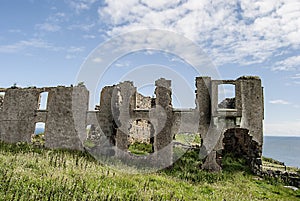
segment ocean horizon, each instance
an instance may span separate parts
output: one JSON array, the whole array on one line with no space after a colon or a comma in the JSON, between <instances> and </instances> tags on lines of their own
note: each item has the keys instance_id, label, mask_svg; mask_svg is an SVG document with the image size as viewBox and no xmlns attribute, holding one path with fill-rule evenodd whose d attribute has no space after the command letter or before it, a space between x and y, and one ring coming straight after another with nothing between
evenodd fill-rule
<instances>
[{"instance_id":1,"label":"ocean horizon","mask_svg":"<svg viewBox=\"0 0 300 201\"><path fill-rule=\"evenodd\" d=\"M263 149L263 156L266 157L272 158L281 162L283 162L287 166L291 166L300 168L300 137L282 136L264 136Z\"/></svg>"}]
</instances>

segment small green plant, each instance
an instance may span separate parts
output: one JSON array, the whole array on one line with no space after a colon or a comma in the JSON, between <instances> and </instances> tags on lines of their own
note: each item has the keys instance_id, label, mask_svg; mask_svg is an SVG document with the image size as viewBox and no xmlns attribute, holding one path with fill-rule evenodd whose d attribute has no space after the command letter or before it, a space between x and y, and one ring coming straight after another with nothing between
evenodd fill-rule
<instances>
[{"instance_id":1,"label":"small green plant","mask_svg":"<svg viewBox=\"0 0 300 201\"><path fill-rule=\"evenodd\" d=\"M85 147L90 148L92 148L96 146L94 142L91 140L88 140L84 141L84 143Z\"/></svg>"},{"instance_id":2,"label":"small green plant","mask_svg":"<svg viewBox=\"0 0 300 201\"><path fill-rule=\"evenodd\" d=\"M228 154L222 157L222 164L223 170L227 171L228 172L244 171L250 173L251 171L247 164L246 165L246 160L242 158L236 158L232 155L230 154Z\"/></svg>"},{"instance_id":3,"label":"small green plant","mask_svg":"<svg viewBox=\"0 0 300 201\"><path fill-rule=\"evenodd\" d=\"M40 147L44 147L45 143L45 138L44 133L38 133L40 134L35 134L33 135L31 140L33 145L36 146Z\"/></svg>"},{"instance_id":4,"label":"small green plant","mask_svg":"<svg viewBox=\"0 0 300 201\"><path fill-rule=\"evenodd\" d=\"M13 89L19 88L17 86L17 83L15 83L10 87Z\"/></svg>"},{"instance_id":5,"label":"small green plant","mask_svg":"<svg viewBox=\"0 0 300 201\"><path fill-rule=\"evenodd\" d=\"M148 155L148 154L153 152L153 145L149 143L134 142L134 143L129 146L128 150L132 153L138 155Z\"/></svg>"},{"instance_id":6,"label":"small green plant","mask_svg":"<svg viewBox=\"0 0 300 201\"><path fill-rule=\"evenodd\" d=\"M85 84L82 80L82 82L80 82L76 85L79 86L85 86Z\"/></svg>"}]
</instances>

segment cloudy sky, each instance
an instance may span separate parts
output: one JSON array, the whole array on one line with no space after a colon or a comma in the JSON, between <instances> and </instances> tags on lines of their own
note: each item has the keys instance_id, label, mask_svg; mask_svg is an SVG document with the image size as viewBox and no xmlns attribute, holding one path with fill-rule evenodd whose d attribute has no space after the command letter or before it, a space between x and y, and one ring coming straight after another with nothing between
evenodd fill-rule
<instances>
[{"instance_id":1,"label":"cloudy sky","mask_svg":"<svg viewBox=\"0 0 300 201\"><path fill-rule=\"evenodd\" d=\"M0 66L1 72L0 87L9 87L15 83L21 87L34 86L52 86L76 84L80 69L93 50L112 38L135 31L151 29L167 31L174 33L197 44L203 52L211 61L218 72L221 79L235 79L242 75L258 75L262 78L265 95L265 135L300 135L300 1L296 0L224 0L209 1L205 0L165 0L161 1L145 0L29 0L2 0L0 4ZM205 75L191 70L190 63L181 59L181 55L176 55L160 51L151 51L147 50L125 55L114 60L103 79L103 85L117 83L125 77L129 77L135 81L140 81L141 77L138 71L143 72L143 79L147 79L147 71L151 72L149 76L154 79L166 74L172 78L169 72L177 72L176 76L183 76L194 91L194 77ZM145 87L148 82L137 86L148 95ZM188 103L183 107L193 106ZM135 72L129 76L128 71ZM94 62L102 59L94 58ZM162 69L168 69L164 74Z\"/></svg>"}]
</instances>

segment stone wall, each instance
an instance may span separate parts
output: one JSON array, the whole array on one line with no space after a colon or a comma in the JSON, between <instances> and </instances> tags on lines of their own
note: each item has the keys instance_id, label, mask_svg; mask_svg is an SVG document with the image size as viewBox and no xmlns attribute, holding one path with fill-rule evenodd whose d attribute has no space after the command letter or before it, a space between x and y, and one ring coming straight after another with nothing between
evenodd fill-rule
<instances>
[{"instance_id":1,"label":"stone wall","mask_svg":"<svg viewBox=\"0 0 300 201\"><path fill-rule=\"evenodd\" d=\"M22 142L31 142L31 137L35 130L35 123L40 122L45 122L45 146L49 148L57 148L76 149L83 150L82 142L85 138L86 118L86 112L88 108L88 90L84 87L53 87L51 88L11 88L6 90L3 108L0 113L0 128L1 140L11 143ZM39 110L39 106L40 94L45 91L49 93L47 102L48 104L46 110Z\"/></svg>"},{"instance_id":2,"label":"stone wall","mask_svg":"<svg viewBox=\"0 0 300 201\"><path fill-rule=\"evenodd\" d=\"M40 90L28 88L25 89L11 88L6 90L3 106L0 117L0 128L1 140L11 143L22 142L31 142L31 136L34 132L35 128L35 120L36 110L38 109L39 91Z\"/></svg>"},{"instance_id":3,"label":"stone wall","mask_svg":"<svg viewBox=\"0 0 300 201\"><path fill-rule=\"evenodd\" d=\"M102 89L100 97L100 104L97 108L96 106L96 111L93 115L95 120L97 118L96 122L89 122L88 120L88 125L91 124L96 124L96 127L97 125L99 131L103 132L104 135L109 139L110 143L114 145L115 143L116 128L112 110L112 98L113 94L114 86L107 86Z\"/></svg>"},{"instance_id":4,"label":"stone wall","mask_svg":"<svg viewBox=\"0 0 300 201\"><path fill-rule=\"evenodd\" d=\"M241 101L242 108L241 123L240 127L248 129L254 140L258 142L261 146L263 143L263 126L264 112L263 101L264 103L263 96L263 89L261 83L260 77L250 76L244 76L237 79L237 82L240 87Z\"/></svg>"},{"instance_id":5,"label":"stone wall","mask_svg":"<svg viewBox=\"0 0 300 201\"><path fill-rule=\"evenodd\" d=\"M196 108L199 112L199 132L202 138L206 138L210 124L211 120L211 78L209 77L197 77L196 80Z\"/></svg>"},{"instance_id":6,"label":"stone wall","mask_svg":"<svg viewBox=\"0 0 300 201\"><path fill-rule=\"evenodd\" d=\"M211 122L205 125L210 128L207 134L205 136L200 132L203 137L203 145L201 148L202 155L212 154L217 155L216 153L220 153L224 148L223 140L225 131L232 128L243 128L249 130L249 134L258 145L258 146L262 146L263 132L263 92L261 84L261 80L257 77L251 76L244 76L234 80L212 80L209 85L211 89L211 102L206 104L211 105L211 115L207 115L211 118ZM231 84L235 86L234 108L222 108L218 107L218 86L222 84ZM212 162L205 162L204 169L215 170L221 169L216 164L217 158ZM213 157L209 156L206 160L212 161ZM204 122L200 119L200 125L203 127ZM199 102L203 104L203 100ZM203 128L199 130L203 132ZM261 149L259 151L261 154Z\"/></svg>"},{"instance_id":7,"label":"stone wall","mask_svg":"<svg viewBox=\"0 0 300 201\"><path fill-rule=\"evenodd\" d=\"M131 125L130 124L131 115L134 108L135 102L135 96L136 88L134 87L132 82L126 81L115 86L113 91L112 100L111 98L112 104L112 108L113 108L112 112L114 120L116 124L117 129L116 130L116 147L121 150L127 150L129 145L128 136L129 138L130 129Z\"/></svg>"},{"instance_id":8,"label":"stone wall","mask_svg":"<svg viewBox=\"0 0 300 201\"><path fill-rule=\"evenodd\" d=\"M250 167L253 172L259 172L261 168L262 162L261 160L262 148L257 141L253 140L253 136L249 136L249 130L248 130L244 128L232 128L225 131L223 141L224 146L224 150L222 152L223 155L228 154L238 158L243 158L247 161L246 162Z\"/></svg>"},{"instance_id":9,"label":"stone wall","mask_svg":"<svg viewBox=\"0 0 300 201\"><path fill-rule=\"evenodd\" d=\"M155 144L154 149L157 151L161 150L172 142L173 137L171 133L171 130L173 122L173 112L171 94L172 96L171 85L171 80L160 79L155 82L156 90L155 88L156 100L156 117L159 130L159 132L157 129Z\"/></svg>"},{"instance_id":10,"label":"stone wall","mask_svg":"<svg viewBox=\"0 0 300 201\"><path fill-rule=\"evenodd\" d=\"M47 116L45 132L45 146L51 148L59 148L74 149L83 150L82 142L86 139L86 124L88 105L88 101L89 93L85 87L57 87L49 90L47 110Z\"/></svg>"},{"instance_id":11,"label":"stone wall","mask_svg":"<svg viewBox=\"0 0 300 201\"><path fill-rule=\"evenodd\" d=\"M35 122L45 122L45 146L51 148L62 148L83 150L83 143L86 139L93 140L98 150L103 150L107 148L117 155L127 153L129 144L134 141L147 142L153 143L155 160L159 160L167 166L172 163L173 136L178 133L200 133L202 144L200 155L205 159L202 168L210 170L221 170L217 158L223 150L228 150L228 140L226 136L224 142L224 132L229 129L246 129L250 140L240 141L237 132L233 135L239 139L239 145L243 144L252 152L255 148L258 155L253 156L248 154L250 158L260 156L263 140L263 119L264 115L263 100L263 91L260 78L251 76L244 76L234 80L213 80L209 77L196 77L196 108L182 110L172 108L172 98L171 80L159 79L155 82L155 98L146 97L138 93L132 82L127 81L111 86L107 86L102 89L100 99L100 104L96 106L95 111L88 111L89 93L85 86L68 87L26 88L17 88L1 89L0 92L5 91L4 100L0 98L0 137L3 141L12 143L17 142L30 142L35 129ZM223 103L224 107L218 107L218 88L219 84L231 84L235 86L235 96L232 100L228 100ZM41 92L48 92L47 108L43 110L38 109ZM88 137L86 129L89 124L90 130Z\"/></svg>"},{"instance_id":12,"label":"stone wall","mask_svg":"<svg viewBox=\"0 0 300 201\"><path fill-rule=\"evenodd\" d=\"M151 131L152 133L151 127L151 123L147 120L142 119L138 119L138 120L132 122L129 134L129 138L128 140L130 144L135 143L133 142L146 143L150 144L152 136Z\"/></svg>"},{"instance_id":13,"label":"stone wall","mask_svg":"<svg viewBox=\"0 0 300 201\"><path fill-rule=\"evenodd\" d=\"M143 96L142 94L138 93L136 93L136 109L143 109L141 110L145 109L143 110L148 109L148 111L151 107L151 102L152 98L148 96Z\"/></svg>"}]
</instances>

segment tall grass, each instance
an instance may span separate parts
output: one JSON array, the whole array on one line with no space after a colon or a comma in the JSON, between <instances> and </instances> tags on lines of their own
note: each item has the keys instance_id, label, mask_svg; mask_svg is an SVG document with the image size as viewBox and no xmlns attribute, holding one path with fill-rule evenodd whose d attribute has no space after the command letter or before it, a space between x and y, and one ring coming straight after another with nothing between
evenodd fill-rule
<instances>
[{"instance_id":1,"label":"tall grass","mask_svg":"<svg viewBox=\"0 0 300 201\"><path fill-rule=\"evenodd\" d=\"M235 165L235 168L230 168L230 163L241 163L227 160L228 164L224 171L219 173L212 173L201 171L199 167L201 164L197 159L197 152L191 151L188 152L170 168L155 173L143 174L127 174L120 171L114 170L107 166L98 162L92 157L86 153L75 151L40 149L24 143L13 144L13 145L0 142L0 200L93 200L225 200L260 200L264 199L275 200L297 200L300 196L300 192L284 188L281 183L272 184L268 181L263 180L251 174L246 170Z\"/></svg>"}]
</instances>

